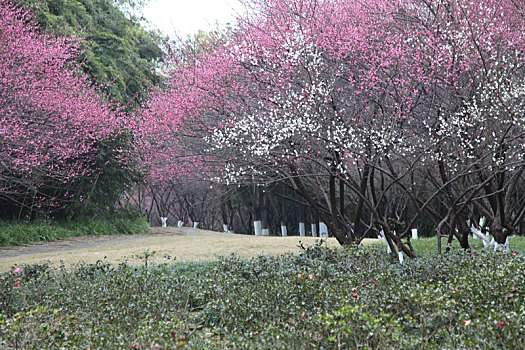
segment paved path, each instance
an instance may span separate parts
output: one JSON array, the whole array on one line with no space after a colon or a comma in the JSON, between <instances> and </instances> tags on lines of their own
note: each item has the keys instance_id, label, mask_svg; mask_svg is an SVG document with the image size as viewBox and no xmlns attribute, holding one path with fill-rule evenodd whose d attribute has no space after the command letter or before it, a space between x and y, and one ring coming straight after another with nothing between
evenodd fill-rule
<instances>
[{"instance_id":1,"label":"paved path","mask_svg":"<svg viewBox=\"0 0 525 350\"><path fill-rule=\"evenodd\" d=\"M186 228L152 228L152 234L131 235L101 236L75 237L53 242L40 242L12 247L0 248L0 259L5 258L12 258L25 255L34 255L52 253L58 253L66 251L83 249L111 245L118 245L125 242L135 241L155 237L157 238L161 235L190 236L196 236L199 234L196 229Z\"/></svg>"},{"instance_id":2,"label":"paved path","mask_svg":"<svg viewBox=\"0 0 525 350\"><path fill-rule=\"evenodd\" d=\"M245 235L229 234L190 228L152 228L151 234L137 235L102 236L73 238L55 242L46 242L8 248L0 248L0 271L6 271L15 266L38 263L47 262L69 266L80 262L93 263L99 260L115 263L126 261L132 264L143 264L138 256L145 251L155 252L152 260L161 263L175 260L180 261L211 260L217 259L217 256L235 253L247 258L262 254L277 255L292 251L299 252L298 246L300 241L307 245L313 244L318 239L310 237L268 237ZM339 246L335 240L331 237L328 241L329 246Z\"/></svg>"}]
</instances>

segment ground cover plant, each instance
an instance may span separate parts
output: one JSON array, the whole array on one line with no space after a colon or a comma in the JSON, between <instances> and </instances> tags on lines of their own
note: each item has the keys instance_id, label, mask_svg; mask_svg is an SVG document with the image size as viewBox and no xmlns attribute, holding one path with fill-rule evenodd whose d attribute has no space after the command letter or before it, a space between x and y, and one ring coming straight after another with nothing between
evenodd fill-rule
<instances>
[{"instance_id":1,"label":"ground cover plant","mask_svg":"<svg viewBox=\"0 0 525 350\"><path fill-rule=\"evenodd\" d=\"M49 241L54 241L66 238L86 236L147 233L150 229L149 223L144 218L134 215L119 215L111 218L87 219L71 221L72 222L60 221L47 222L43 221L21 222L0 222L0 247L11 246L36 242Z\"/></svg>"},{"instance_id":2,"label":"ground cover plant","mask_svg":"<svg viewBox=\"0 0 525 350\"><path fill-rule=\"evenodd\" d=\"M316 245L305 249L302 253L272 258L263 256L243 261L235 255L223 258L219 262L178 263L142 266L97 264L79 265L73 269L37 265L14 268L0 277L0 345L5 348L33 349L80 348L100 349L229 348L260 349L329 349L342 348L397 349L434 348L444 349L473 348L524 348L525 314L525 259L522 253L511 253L453 250L449 254L419 258L400 264L384 253L383 248L333 250Z\"/></svg>"}]
</instances>

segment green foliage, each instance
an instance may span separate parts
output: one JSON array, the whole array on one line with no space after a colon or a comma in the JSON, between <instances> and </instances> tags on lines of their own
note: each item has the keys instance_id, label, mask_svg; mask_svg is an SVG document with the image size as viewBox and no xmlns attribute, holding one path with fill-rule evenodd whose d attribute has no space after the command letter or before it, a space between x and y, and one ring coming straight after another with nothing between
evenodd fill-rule
<instances>
[{"instance_id":1,"label":"green foliage","mask_svg":"<svg viewBox=\"0 0 525 350\"><path fill-rule=\"evenodd\" d=\"M95 235L135 234L149 232L149 223L143 217L128 215L121 215L105 219L72 221L70 222L56 222L50 223L37 221L24 223L0 222L0 246L10 246L43 241L53 241L71 237Z\"/></svg>"},{"instance_id":2,"label":"green foliage","mask_svg":"<svg viewBox=\"0 0 525 350\"><path fill-rule=\"evenodd\" d=\"M402 327L396 319L389 313L385 313L375 316L371 313L366 312L363 307L346 305L332 313L321 316L321 320L324 321L325 332L333 335L328 337L328 341L335 344L338 349L342 347L356 349L362 348L369 349L391 349L400 347Z\"/></svg>"},{"instance_id":3,"label":"green foliage","mask_svg":"<svg viewBox=\"0 0 525 350\"><path fill-rule=\"evenodd\" d=\"M332 250L314 245L298 255L288 255L276 258L261 256L247 261L233 255L214 262L164 264L136 267L124 264L113 266L101 262L91 265L82 264L71 270L40 265L23 267L18 273L11 272L1 275L0 320L0 345L30 349L69 348L171 348L312 349L360 348L365 349L428 349L489 348L494 349L525 348L524 338L525 259L523 254L513 254L455 251L448 255L422 258L399 265L385 255L383 249L346 249Z\"/></svg>"},{"instance_id":4,"label":"green foliage","mask_svg":"<svg viewBox=\"0 0 525 350\"><path fill-rule=\"evenodd\" d=\"M23 4L33 3L39 5L32 8L37 20L45 32L69 36L74 34L85 39L82 48L84 52L79 58L80 62L84 63L84 70L91 78L95 82L104 88L111 100L116 100L119 104L131 107L137 107L146 94L147 87L158 84L160 79L155 69L164 56L161 47L163 40L158 33L144 30L139 19L125 14L113 0L15 0ZM140 6L141 1L117 1L129 10Z\"/></svg>"},{"instance_id":5,"label":"green foliage","mask_svg":"<svg viewBox=\"0 0 525 350\"><path fill-rule=\"evenodd\" d=\"M70 217L74 215L84 217L94 217L107 216L110 211L114 210L123 192L128 190L136 183L142 180L142 176L135 162L137 162L125 153L131 151L132 145L131 136L127 133L123 132L112 139L101 141L96 145L97 150L93 157L92 168L95 169L92 175L79 178L77 182L69 185L77 190L77 198L82 198L82 201L78 201L73 205L65 206L63 210L53 215L60 217Z\"/></svg>"}]
</instances>

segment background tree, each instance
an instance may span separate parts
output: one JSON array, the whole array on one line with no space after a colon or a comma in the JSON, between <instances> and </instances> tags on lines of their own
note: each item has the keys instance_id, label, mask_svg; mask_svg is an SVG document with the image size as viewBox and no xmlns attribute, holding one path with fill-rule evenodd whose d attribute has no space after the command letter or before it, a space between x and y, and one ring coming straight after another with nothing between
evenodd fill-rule
<instances>
[{"instance_id":1,"label":"background tree","mask_svg":"<svg viewBox=\"0 0 525 350\"><path fill-rule=\"evenodd\" d=\"M163 60L163 52L162 47L167 39L162 37L160 33L146 30L142 25L143 21L139 14L144 2L140 1L82 0L69 1L63 0L16 0L22 4L32 4L32 12L44 33L51 33L68 36L73 35L84 38L81 46L82 54L77 57L77 61L82 64L83 71L105 91L110 99L127 108L136 108L147 95L149 88L156 85L160 82L160 77L157 72L158 64Z\"/></svg>"}]
</instances>

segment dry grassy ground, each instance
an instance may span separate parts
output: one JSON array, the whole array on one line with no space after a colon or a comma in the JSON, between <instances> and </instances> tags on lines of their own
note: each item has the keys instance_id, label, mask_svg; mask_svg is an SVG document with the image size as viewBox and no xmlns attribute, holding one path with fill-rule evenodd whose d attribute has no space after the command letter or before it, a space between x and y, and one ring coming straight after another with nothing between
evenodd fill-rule
<instances>
[{"instance_id":1,"label":"dry grassy ground","mask_svg":"<svg viewBox=\"0 0 525 350\"><path fill-rule=\"evenodd\" d=\"M137 257L148 249L156 252L150 261L165 262L169 261L166 256L175 257L177 261L214 260L220 255L228 255L235 252L246 259L260 254L277 255L289 252L299 252L298 246L300 241L307 245L314 244L317 239L310 237L266 237L245 235L229 234L190 228L169 228L152 228L152 233L147 235L82 237L55 242L43 243L0 249L0 271L6 271L15 265L49 262L53 264L63 264L67 266L83 261L87 263L93 263L99 260L103 260L112 263L127 261L132 264L142 264L141 260ZM327 244L331 246L339 246L335 239L329 238Z\"/></svg>"}]
</instances>

